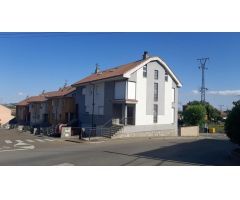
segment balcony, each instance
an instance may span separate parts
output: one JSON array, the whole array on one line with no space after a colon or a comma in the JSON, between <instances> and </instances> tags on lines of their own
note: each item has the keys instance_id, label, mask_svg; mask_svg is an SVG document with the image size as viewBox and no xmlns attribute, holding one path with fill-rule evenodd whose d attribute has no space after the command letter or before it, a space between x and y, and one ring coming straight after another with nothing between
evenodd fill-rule
<instances>
[{"instance_id":1,"label":"balcony","mask_svg":"<svg viewBox=\"0 0 240 200\"><path fill-rule=\"evenodd\" d=\"M136 84L135 82L125 81L117 81L119 82L115 82L114 103L128 103L132 104L137 103L136 96Z\"/></svg>"}]
</instances>

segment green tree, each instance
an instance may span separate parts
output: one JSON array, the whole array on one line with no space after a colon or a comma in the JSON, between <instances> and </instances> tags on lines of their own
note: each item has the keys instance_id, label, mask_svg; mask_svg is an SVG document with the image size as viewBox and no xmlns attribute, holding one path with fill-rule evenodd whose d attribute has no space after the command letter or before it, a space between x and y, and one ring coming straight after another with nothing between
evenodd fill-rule
<instances>
[{"instance_id":1,"label":"green tree","mask_svg":"<svg viewBox=\"0 0 240 200\"><path fill-rule=\"evenodd\" d=\"M191 125L195 126L198 125L202 125L204 123L206 114L206 110L204 106L199 104L200 105L190 105L184 110L183 115L183 119L185 124L187 125Z\"/></svg>"},{"instance_id":2,"label":"green tree","mask_svg":"<svg viewBox=\"0 0 240 200\"><path fill-rule=\"evenodd\" d=\"M240 144L240 100L236 102L233 102L234 106L230 112L226 120L225 125L225 131L227 135L233 143Z\"/></svg>"},{"instance_id":3,"label":"green tree","mask_svg":"<svg viewBox=\"0 0 240 200\"><path fill-rule=\"evenodd\" d=\"M208 118L209 121L214 122L220 121L222 120L221 113L220 111L207 102L203 103L205 102L195 101L191 101L193 102L189 102L187 105L187 106L192 105L202 105L204 106L206 110L206 114Z\"/></svg>"}]
</instances>

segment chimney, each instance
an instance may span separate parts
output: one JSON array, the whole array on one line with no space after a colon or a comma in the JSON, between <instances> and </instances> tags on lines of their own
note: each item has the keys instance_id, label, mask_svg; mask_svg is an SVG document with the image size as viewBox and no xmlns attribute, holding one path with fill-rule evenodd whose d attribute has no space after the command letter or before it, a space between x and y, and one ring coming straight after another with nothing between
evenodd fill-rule
<instances>
[{"instance_id":1,"label":"chimney","mask_svg":"<svg viewBox=\"0 0 240 200\"><path fill-rule=\"evenodd\" d=\"M97 64L96 63L95 74L98 74L100 71L99 65Z\"/></svg>"},{"instance_id":2,"label":"chimney","mask_svg":"<svg viewBox=\"0 0 240 200\"><path fill-rule=\"evenodd\" d=\"M147 51L144 51L143 57L143 61L144 60L150 57Z\"/></svg>"}]
</instances>

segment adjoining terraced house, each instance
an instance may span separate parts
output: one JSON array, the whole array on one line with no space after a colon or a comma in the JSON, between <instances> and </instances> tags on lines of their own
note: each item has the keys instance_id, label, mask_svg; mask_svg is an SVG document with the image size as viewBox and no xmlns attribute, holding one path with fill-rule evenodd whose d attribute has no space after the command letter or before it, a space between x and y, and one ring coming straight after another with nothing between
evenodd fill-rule
<instances>
[{"instance_id":1,"label":"adjoining terraced house","mask_svg":"<svg viewBox=\"0 0 240 200\"><path fill-rule=\"evenodd\" d=\"M30 123L30 119L29 104L28 102L29 98L27 98L19 102L16 106L16 115L17 123L20 125L29 125Z\"/></svg>"},{"instance_id":2,"label":"adjoining terraced house","mask_svg":"<svg viewBox=\"0 0 240 200\"><path fill-rule=\"evenodd\" d=\"M42 93L44 94L42 94L38 96L34 96L29 99L31 100L28 100L29 105L30 119L30 125L33 126L47 126L49 125L48 120L48 105L47 101L46 94Z\"/></svg>"},{"instance_id":3,"label":"adjoining terraced house","mask_svg":"<svg viewBox=\"0 0 240 200\"><path fill-rule=\"evenodd\" d=\"M78 113L79 119L79 126L84 127L101 127L118 125L122 126L121 131L121 135L129 136L154 135L177 135L178 99L178 90L182 85L167 64L160 57L150 57L145 51L142 60L140 60L102 71L96 68L96 72L72 85L77 88L76 93L76 101L79 105Z\"/></svg>"},{"instance_id":4,"label":"adjoining terraced house","mask_svg":"<svg viewBox=\"0 0 240 200\"><path fill-rule=\"evenodd\" d=\"M37 96L33 96L26 99L22 101L17 104L17 120L19 125L23 125L38 126L45 127L59 124L60 123L68 123L77 118L76 113L76 107L74 98L74 94L75 88L70 86L61 88L57 91L48 92L44 92Z\"/></svg>"},{"instance_id":5,"label":"adjoining terraced house","mask_svg":"<svg viewBox=\"0 0 240 200\"><path fill-rule=\"evenodd\" d=\"M77 114L76 110L78 109L77 105L75 103L75 92L76 88L69 86L68 87L64 87L59 89L58 91L50 93L45 97L48 99L47 104L48 102L48 107L49 123L52 125L56 125L60 123L67 124L71 123L72 122L77 121Z\"/></svg>"}]
</instances>

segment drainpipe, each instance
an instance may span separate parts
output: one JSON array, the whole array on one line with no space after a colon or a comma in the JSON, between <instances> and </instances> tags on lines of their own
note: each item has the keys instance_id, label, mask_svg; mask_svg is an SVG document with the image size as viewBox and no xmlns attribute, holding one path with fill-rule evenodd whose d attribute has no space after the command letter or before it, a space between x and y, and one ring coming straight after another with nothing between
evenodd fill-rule
<instances>
[{"instance_id":1,"label":"drainpipe","mask_svg":"<svg viewBox=\"0 0 240 200\"><path fill-rule=\"evenodd\" d=\"M94 116L95 102L95 85L91 83L90 85L92 85L92 91L93 89L92 95L93 93L92 106L92 129L94 126Z\"/></svg>"}]
</instances>

